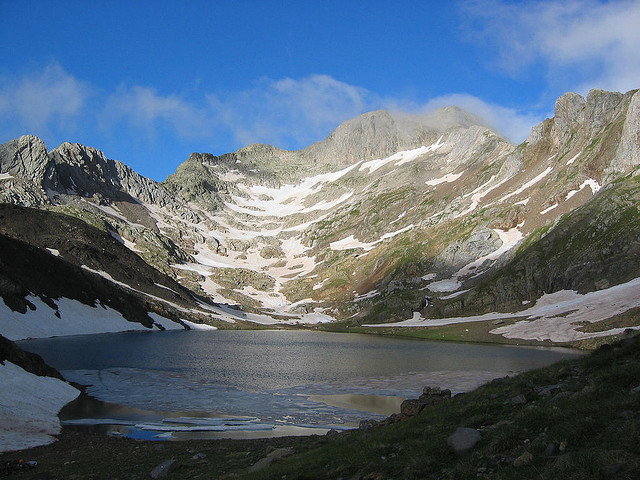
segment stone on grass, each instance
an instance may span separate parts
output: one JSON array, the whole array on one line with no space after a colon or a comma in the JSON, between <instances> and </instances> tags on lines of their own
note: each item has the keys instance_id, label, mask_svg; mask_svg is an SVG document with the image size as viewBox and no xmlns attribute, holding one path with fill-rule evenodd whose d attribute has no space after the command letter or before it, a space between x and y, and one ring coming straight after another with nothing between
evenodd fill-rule
<instances>
[{"instance_id":1,"label":"stone on grass","mask_svg":"<svg viewBox=\"0 0 640 480\"><path fill-rule=\"evenodd\" d=\"M417 399L407 399L402 402L400 408L400 414L408 416L415 416L419 414L424 408L427 404Z\"/></svg>"},{"instance_id":2,"label":"stone on grass","mask_svg":"<svg viewBox=\"0 0 640 480\"><path fill-rule=\"evenodd\" d=\"M550 443L547 447L545 451L545 455L548 457L552 457L557 455L559 451L558 447L555 443Z\"/></svg>"},{"instance_id":3,"label":"stone on grass","mask_svg":"<svg viewBox=\"0 0 640 480\"><path fill-rule=\"evenodd\" d=\"M464 453L471 450L481 439L481 435L479 431L475 429L463 427L459 427L453 434L448 437L447 443L454 452L458 454Z\"/></svg>"},{"instance_id":4,"label":"stone on grass","mask_svg":"<svg viewBox=\"0 0 640 480\"><path fill-rule=\"evenodd\" d=\"M265 457L261 459L252 466L248 468L248 473L253 473L261 470L269 466L276 460L278 460L290 455L295 451L292 447L282 447L284 448L279 448L272 451Z\"/></svg>"},{"instance_id":5,"label":"stone on grass","mask_svg":"<svg viewBox=\"0 0 640 480\"><path fill-rule=\"evenodd\" d=\"M513 406L517 405L524 404L527 402L526 397L523 395L521 394L516 396L511 399L511 403Z\"/></svg>"},{"instance_id":6,"label":"stone on grass","mask_svg":"<svg viewBox=\"0 0 640 480\"><path fill-rule=\"evenodd\" d=\"M151 478L155 479L166 478L171 472L177 468L178 464L175 459L171 459L165 461L158 465L152 470L150 474Z\"/></svg>"}]
</instances>

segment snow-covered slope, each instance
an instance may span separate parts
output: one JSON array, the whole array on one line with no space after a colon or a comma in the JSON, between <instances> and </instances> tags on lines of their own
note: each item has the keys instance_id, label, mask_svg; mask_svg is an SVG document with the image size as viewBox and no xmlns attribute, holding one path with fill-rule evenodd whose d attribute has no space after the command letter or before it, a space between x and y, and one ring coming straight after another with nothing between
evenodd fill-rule
<instances>
[{"instance_id":1,"label":"snow-covered slope","mask_svg":"<svg viewBox=\"0 0 640 480\"><path fill-rule=\"evenodd\" d=\"M0 334L0 407L0 452L12 451L50 443L56 439L51 436L60 433L60 425L57 415L60 409L79 395L79 391L64 381L59 373L46 365L40 356L22 350Z\"/></svg>"},{"instance_id":2,"label":"snow-covered slope","mask_svg":"<svg viewBox=\"0 0 640 480\"><path fill-rule=\"evenodd\" d=\"M19 450L55 442L53 435L59 434L61 427L57 414L62 407L77 397L81 393L77 389L59 379L34 375L6 360L4 364L0 363L0 383L2 387L0 394L0 452Z\"/></svg>"},{"instance_id":3,"label":"snow-covered slope","mask_svg":"<svg viewBox=\"0 0 640 480\"><path fill-rule=\"evenodd\" d=\"M342 326L523 310L523 304L562 290L576 290L583 294L640 278L640 268L615 269L621 257L636 258L634 241L621 249L614 230L634 218L637 201L634 175L640 161L638 139L640 94L634 91L623 94L595 90L586 98L570 93L557 100L555 116L534 128L525 143L514 147L474 117L452 106L421 118L373 111L339 126L328 138L296 153L265 145L253 145L227 155L193 154L162 185L143 178L94 149L68 143L49 153L36 137L23 137L0 147L0 198L12 203L34 205L75 216L108 233L131 252L199 297L197 305L178 304L176 316L195 311L210 322L305 323L340 321ZM165 306L171 303L165 294L178 288L163 280L145 288L103 263L80 263L120 286L152 298L161 296ZM599 217L606 209L610 222L588 223L589 234L605 236L610 244L593 249L578 240L587 224L574 219ZM571 262L550 261L541 249L544 239L554 239L554 254ZM571 241L579 255L568 255L559 246ZM516 335L514 330L494 330L495 335ZM607 261L608 252L617 252L616 263ZM573 273L560 276L556 264ZM600 266L608 268L599 276L593 272ZM38 246L58 250L54 244ZM593 268L585 268L582 255Z\"/></svg>"}]
</instances>

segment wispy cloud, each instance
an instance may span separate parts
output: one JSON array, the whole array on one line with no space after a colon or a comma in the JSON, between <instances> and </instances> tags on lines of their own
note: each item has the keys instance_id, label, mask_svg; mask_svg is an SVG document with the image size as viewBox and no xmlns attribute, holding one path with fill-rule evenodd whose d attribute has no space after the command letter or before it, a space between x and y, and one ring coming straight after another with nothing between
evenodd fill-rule
<instances>
[{"instance_id":1,"label":"wispy cloud","mask_svg":"<svg viewBox=\"0 0 640 480\"><path fill-rule=\"evenodd\" d=\"M424 104L404 109L418 113L428 113L443 107L454 105L476 115L482 119L491 127L515 143L519 143L527 137L532 126L545 119L543 115L526 112L520 112L515 109L487 102L475 96L463 93L454 93L433 98Z\"/></svg>"},{"instance_id":2,"label":"wispy cloud","mask_svg":"<svg viewBox=\"0 0 640 480\"><path fill-rule=\"evenodd\" d=\"M123 121L136 130L144 132L151 138L155 137L158 129L168 130L185 139L199 139L213 135L213 121L207 109L199 107L176 94L161 95L153 88L139 86L129 87L122 85L106 99L103 117L101 121L103 128L111 129Z\"/></svg>"},{"instance_id":3,"label":"wispy cloud","mask_svg":"<svg viewBox=\"0 0 640 480\"><path fill-rule=\"evenodd\" d=\"M31 132L54 129L58 130L74 124L83 113L91 93L90 87L85 83L77 79L68 73L57 63L52 63L39 72L14 78L0 79L0 113L2 117L3 129L10 128L19 128Z\"/></svg>"},{"instance_id":4,"label":"wispy cloud","mask_svg":"<svg viewBox=\"0 0 640 480\"><path fill-rule=\"evenodd\" d=\"M602 2L591 0L570 0L566 2L544 1L511 3L495 0L491 1L472 1L463 3L463 10L468 16L471 35L487 42L497 51L499 67L515 75L528 74L531 67L542 67L550 83L569 83L573 89L585 94L591 88L625 91L640 87L640 56L637 49L640 44L640 0L617 0Z\"/></svg>"},{"instance_id":5,"label":"wispy cloud","mask_svg":"<svg viewBox=\"0 0 640 480\"><path fill-rule=\"evenodd\" d=\"M364 88L347 84L327 75L312 75L299 79L286 78L277 80L264 78L253 89L237 92L232 92L225 95L208 95L209 105L222 126L229 129L239 144L261 142L299 147L305 146L312 142L323 138L340 123L366 111L373 103L374 95Z\"/></svg>"},{"instance_id":6,"label":"wispy cloud","mask_svg":"<svg viewBox=\"0 0 640 480\"><path fill-rule=\"evenodd\" d=\"M193 141L209 146L215 153L218 145L227 144L231 150L252 143L261 142L291 149L303 148L324 138L341 123L364 112L381 108L410 113L424 113L449 105L456 105L485 119L488 123L513 141L519 141L525 138L530 128L539 118L488 102L467 94L451 94L435 98L424 104L416 104L409 98L383 98L363 87L349 84L327 75L312 75L300 78L262 79L249 89L216 94L201 92L189 97L175 93L165 93L149 86L129 86L122 84L115 91L105 92L69 74L58 64L54 63L35 73L0 83L0 111L4 118L0 126L7 138L24 133L34 133L56 144L70 139L74 123L87 139L99 131L120 141L133 140L137 146L147 142L152 147L173 139L186 144Z\"/></svg>"}]
</instances>

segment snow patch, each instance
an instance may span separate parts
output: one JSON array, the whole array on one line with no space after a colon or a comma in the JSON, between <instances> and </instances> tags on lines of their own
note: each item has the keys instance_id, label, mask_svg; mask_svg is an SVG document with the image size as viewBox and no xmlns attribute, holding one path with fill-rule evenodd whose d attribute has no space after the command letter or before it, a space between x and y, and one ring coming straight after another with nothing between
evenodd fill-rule
<instances>
[{"instance_id":1,"label":"snow patch","mask_svg":"<svg viewBox=\"0 0 640 480\"><path fill-rule=\"evenodd\" d=\"M353 302L357 302L375 297L376 296L380 295L380 292L377 290L373 290L363 294L358 294L354 291L354 297Z\"/></svg>"},{"instance_id":2,"label":"snow patch","mask_svg":"<svg viewBox=\"0 0 640 480\"><path fill-rule=\"evenodd\" d=\"M573 164L575 161L583 152L581 151L569 160L568 160L566 164L567 166Z\"/></svg>"},{"instance_id":3,"label":"snow patch","mask_svg":"<svg viewBox=\"0 0 640 480\"><path fill-rule=\"evenodd\" d=\"M454 278L455 279L450 279L433 282L427 285L428 289L434 292L452 292L458 290L462 286L461 282Z\"/></svg>"},{"instance_id":4,"label":"snow patch","mask_svg":"<svg viewBox=\"0 0 640 480\"><path fill-rule=\"evenodd\" d=\"M442 300L448 300L456 297L465 293L469 291L469 289L463 289L465 290L461 290L449 295L442 297L439 298Z\"/></svg>"},{"instance_id":5,"label":"snow patch","mask_svg":"<svg viewBox=\"0 0 640 480\"><path fill-rule=\"evenodd\" d=\"M412 229L416 225L412 224L399 230L382 235L379 240L369 243L365 243L358 240L352 235L341 240L330 243L330 248L335 251L347 250L350 249L361 248L367 251L372 250L379 243Z\"/></svg>"},{"instance_id":6,"label":"snow patch","mask_svg":"<svg viewBox=\"0 0 640 480\"><path fill-rule=\"evenodd\" d=\"M399 166L414 160L424 154L435 151L444 145L441 141L444 136L441 136L436 143L429 146L424 146L414 149L405 151L401 151L383 159L379 159L363 162L358 171L361 171L368 169L370 174L391 162L396 162L395 165Z\"/></svg>"},{"instance_id":7,"label":"snow patch","mask_svg":"<svg viewBox=\"0 0 640 480\"><path fill-rule=\"evenodd\" d=\"M596 180L592 179L588 179L583 182L577 190L573 190L567 193L565 200L568 200L576 194L588 186L590 187L593 195L594 195L602 188Z\"/></svg>"},{"instance_id":8,"label":"snow patch","mask_svg":"<svg viewBox=\"0 0 640 480\"><path fill-rule=\"evenodd\" d=\"M510 198L523 192L534 185L539 182L551 172L553 168L550 166L538 175L526 183L516 190L506 195L498 201L501 202L506 200Z\"/></svg>"},{"instance_id":9,"label":"snow patch","mask_svg":"<svg viewBox=\"0 0 640 480\"><path fill-rule=\"evenodd\" d=\"M329 278L327 278L316 284L311 288L314 290L314 291L322 288L328 279Z\"/></svg>"},{"instance_id":10,"label":"snow patch","mask_svg":"<svg viewBox=\"0 0 640 480\"><path fill-rule=\"evenodd\" d=\"M116 232L112 230L109 230L109 234L120 243L125 246L130 250L137 253L141 253L142 251L138 249L136 244L126 239L121 236Z\"/></svg>"},{"instance_id":11,"label":"snow patch","mask_svg":"<svg viewBox=\"0 0 640 480\"><path fill-rule=\"evenodd\" d=\"M156 313L151 312L147 315L152 318L155 326L162 330L182 330L185 328L178 323L172 320L162 316Z\"/></svg>"},{"instance_id":12,"label":"snow patch","mask_svg":"<svg viewBox=\"0 0 640 480\"><path fill-rule=\"evenodd\" d=\"M38 376L28 372L5 359L4 364L0 363L0 424L0 453L34 447L51 443L56 440L52 435L60 434L60 425L57 415L60 409L79 395L80 391L65 382L55 378Z\"/></svg>"},{"instance_id":13,"label":"snow patch","mask_svg":"<svg viewBox=\"0 0 640 480\"><path fill-rule=\"evenodd\" d=\"M499 187L510 179L508 177L489 187L488 187L495 179L497 175L493 175L487 182L479 187L473 191L469 193L464 195L463 198L468 198L466 197L471 196L471 204L464 210L456 214L454 218L458 218L462 216L466 215L476 209L480 203L483 198L493 190Z\"/></svg>"},{"instance_id":14,"label":"snow patch","mask_svg":"<svg viewBox=\"0 0 640 480\"><path fill-rule=\"evenodd\" d=\"M459 178L464 174L464 171L461 172L456 174L451 173L447 174L444 176L436 179L430 180L425 182L426 185L430 186L434 186L438 185L442 183L450 183L455 181Z\"/></svg>"},{"instance_id":15,"label":"snow patch","mask_svg":"<svg viewBox=\"0 0 640 480\"><path fill-rule=\"evenodd\" d=\"M60 254L59 250L52 248L46 248L52 255L56 256L60 256Z\"/></svg>"},{"instance_id":16,"label":"snow patch","mask_svg":"<svg viewBox=\"0 0 640 480\"><path fill-rule=\"evenodd\" d=\"M477 259L464 266L454 273L450 279L433 282L427 285L428 289L434 292L453 292L459 289L462 285L460 277L468 276L487 260L493 261L497 259L516 245L523 237L523 235L518 228L513 228L507 231L503 231L498 229L492 229L500 238L502 242L501 246L492 252ZM482 273L477 273L474 277L479 275Z\"/></svg>"},{"instance_id":17,"label":"snow patch","mask_svg":"<svg viewBox=\"0 0 640 480\"><path fill-rule=\"evenodd\" d=\"M127 321L118 311L103 306L93 307L72 299L62 298L55 300L61 319L55 316L56 311L52 309L38 297L28 295L27 300L35 306L35 310L28 309L25 314L12 311L4 302L0 303L0 334L11 340L20 340L30 338L42 338L58 336L130 331L135 330L141 330L148 331L148 328L139 323Z\"/></svg>"},{"instance_id":18,"label":"snow patch","mask_svg":"<svg viewBox=\"0 0 640 480\"><path fill-rule=\"evenodd\" d=\"M407 211L405 210L394 220L390 222L390 225L396 223L404 217L407 213Z\"/></svg>"},{"instance_id":19,"label":"snow patch","mask_svg":"<svg viewBox=\"0 0 640 480\"><path fill-rule=\"evenodd\" d=\"M0 173L0 180L6 180L10 179L15 178L15 177L8 173Z\"/></svg>"},{"instance_id":20,"label":"snow patch","mask_svg":"<svg viewBox=\"0 0 640 480\"><path fill-rule=\"evenodd\" d=\"M565 290L544 295L530 308L520 312L504 313L495 312L476 316L418 320L414 318L400 322L380 325L363 325L369 327L417 327L440 326L464 323L516 318L521 320L513 324L493 329L490 333L502 335L508 338L513 338L543 341L566 342L617 334L623 332L626 328L619 328L598 332L579 332L582 322L595 323L640 306L640 277L626 283L605 289L585 294Z\"/></svg>"},{"instance_id":21,"label":"snow patch","mask_svg":"<svg viewBox=\"0 0 640 480\"><path fill-rule=\"evenodd\" d=\"M555 204L539 212L542 216L543 215L558 207L559 205L560 204L556 203Z\"/></svg>"},{"instance_id":22,"label":"snow patch","mask_svg":"<svg viewBox=\"0 0 640 480\"><path fill-rule=\"evenodd\" d=\"M205 324L200 324L181 319L182 322L188 326L191 330L202 331L206 331L217 330L217 327Z\"/></svg>"}]
</instances>

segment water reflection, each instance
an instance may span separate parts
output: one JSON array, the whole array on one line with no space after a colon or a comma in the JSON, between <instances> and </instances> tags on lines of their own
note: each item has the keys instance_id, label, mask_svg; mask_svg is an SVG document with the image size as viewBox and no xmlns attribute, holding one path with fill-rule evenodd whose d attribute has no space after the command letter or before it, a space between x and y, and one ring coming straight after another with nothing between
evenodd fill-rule
<instances>
[{"instance_id":1,"label":"water reflection","mask_svg":"<svg viewBox=\"0 0 640 480\"><path fill-rule=\"evenodd\" d=\"M200 332L125 333L55 338L19 342L24 349L38 353L68 379L87 386L87 391L99 400L113 404L106 407L81 405L73 415L76 419L117 417L121 422L157 422L175 416L205 417L211 419L228 416L254 418L273 427L274 432L302 428L328 428L357 425L363 418L380 419L398 411L401 398L417 398L425 385L449 388L454 393L471 389L493 378L546 365L576 355L574 351L563 349L445 343L352 334L334 334L306 331L211 331ZM131 429L129 424L119 425L131 435L148 435L144 429ZM172 438L192 434L186 431L170 433ZM216 422L211 420L207 428L217 428ZM215 436L221 433L210 431L202 434ZM167 435L161 429L153 435ZM248 428L258 428L252 420ZM261 433L248 431L251 436Z\"/></svg>"}]
</instances>

